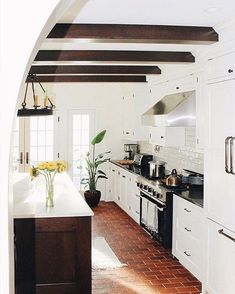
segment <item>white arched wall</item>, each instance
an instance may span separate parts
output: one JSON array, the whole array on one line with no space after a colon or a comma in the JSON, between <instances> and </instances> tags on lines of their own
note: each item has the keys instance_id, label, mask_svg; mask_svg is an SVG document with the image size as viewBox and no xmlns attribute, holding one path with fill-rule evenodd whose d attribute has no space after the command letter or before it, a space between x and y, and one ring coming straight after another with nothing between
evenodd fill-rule
<instances>
[{"instance_id":1,"label":"white arched wall","mask_svg":"<svg viewBox=\"0 0 235 294\"><path fill-rule=\"evenodd\" d=\"M0 125L0 189L1 187L0 200L0 294L14 294L13 245L12 211L11 174L9 170L10 146L13 119L16 113L16 105L17 99L21 97L23 93L23 85L28 71L41 43L54 25L66 10L75 2L80 2L81 8L88 0L46 0L41 1L33 0L2 0L0 3L0 62Z\"/></svg>"}]
</instances>

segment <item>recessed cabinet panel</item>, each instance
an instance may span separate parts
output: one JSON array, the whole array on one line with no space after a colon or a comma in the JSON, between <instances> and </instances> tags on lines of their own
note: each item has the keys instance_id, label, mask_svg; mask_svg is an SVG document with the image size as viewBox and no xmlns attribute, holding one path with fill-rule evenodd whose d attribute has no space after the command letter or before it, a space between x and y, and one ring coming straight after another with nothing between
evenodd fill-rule
<instances>
[{"instance_id":1,"label":"recessed cabinet panel","mask_svg":"<svg viewBox=\"0 0 235 294\"><path fill-rule=\"evenodd\" d=\"M210 109L209 114L209 126L205 157L205 169L207 172L207 181L205 181L205 189L207 197L206 200L206 205L208 216L214 220L225 225L230 230L235 231L235 219L234 215L235 199L234 195L235 187L235 175L233 174L235 171L235 155L234 144L235 130L234 117L235 101L234 97L235 89L235 80L229 80L224 82L214 84L209 86L209 105Z\"/></svg>"},{"instance_id":2,"label":"recessed cabinet panel","mask_svg":"<svg viewBox=\"0 0 235 294\"><path fill-rule=\"evenodd\" d=\"M197 85L197 79L194 74L190 75L189 75L176 80L173 80L169 82L168 90L169 94L174 93L179 93L187 91L195 90Z\"/></svg>"},{"instance_id":3,"label":"recessed cabinet panel","mask_svg":"<svg viewBox=\"0 0 235 294\"><path fill-rule=\"evenodd\" d=\"M235 262L235 244L233 240L235 238L235 234L227 230L223 227L210 220L208 222L209 227L208 234L208 258L207 281L207 291L211 294L220 294L224 293L229 294L234 294L235 292L234 266Z\"/></svg>"},{"instance_id":4,"label":"recessed cabinet panel","mask_svg":"<svg viewBox=\"0 0 235 294\"><path fill-rule=\"evenodd\" d=\"M228 54L214 58L209 60L208 65L208 80L221 79L227 79L234 78L235 74L235 52L233 52Z\"/></svg>"},{"instance_id":5,"label":"recessed cabinet panel","mask_svg":"<svg viewBox=\"0 0 235 294\"><path fill-rule=\"evenodd\" d=\"M185 128L183 127L150 127L150 135L149 142L152 144L169 147L174 146L181 146L185 145Z\"/></svg>"},{"instance_id":6,"label":"recessed cabinet panel","mask_svg":"<svg viewBox=\"0 0 235 294\"><path fill-rule=\"evenodd\" d=\"M172 254L179 259L179 262L185 266L189 271L201 281L203 281L205 276L205 254L206 226L205 219L203 213L203 209L183 199L176 195L174 195L173 208L173 239Z\"/></svg>"}]
</instances>

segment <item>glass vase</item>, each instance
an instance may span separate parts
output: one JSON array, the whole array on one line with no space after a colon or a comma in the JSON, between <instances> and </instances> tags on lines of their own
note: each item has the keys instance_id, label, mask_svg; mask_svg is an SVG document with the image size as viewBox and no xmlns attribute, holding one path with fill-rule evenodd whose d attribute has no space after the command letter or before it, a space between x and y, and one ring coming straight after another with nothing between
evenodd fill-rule
<instances>
[{"instance_id":1,"label":"glass vase","mask_svg":"<svg viewBox=\"0 0 235 294\"><path fill-rule=\"evenodd\" d=\"M46 203L46 207L54 207L54 185L53 181L49 181L47 184L47 190Z\"/></svg>"}]
</instances>

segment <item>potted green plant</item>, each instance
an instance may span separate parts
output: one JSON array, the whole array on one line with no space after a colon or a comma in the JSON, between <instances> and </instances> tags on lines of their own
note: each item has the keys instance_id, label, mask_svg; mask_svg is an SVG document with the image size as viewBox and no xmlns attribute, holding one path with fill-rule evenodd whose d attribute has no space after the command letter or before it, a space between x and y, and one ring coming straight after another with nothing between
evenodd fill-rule
<instances>
[{"instance_id":1,"label":"potted green plant","mask_svg":"<svg viewBox=\"0 0 235 294\"><path fill-rule=\"evenodd\" d=\"M93 138L91 142L92 148L92 153L88 152L85 157L86 167L88 174L87 178L82 178L81 183L85 185L85 188L88 187L90 188L84 192L84 196L86 201L90 207L94 207L97 206L100 200L101 196L101 191L97 190L97 184L99 179L107 179L106 175L103 171L99 169L100 165L110 160L110 158L106 158L107 154L111 153L110 152L110 151L102 153L96 156L95 153L95 149L96 145L103 141L106 131L107 130L103 130L103 131L99 133Z\"/></svg>"}]
</instances>

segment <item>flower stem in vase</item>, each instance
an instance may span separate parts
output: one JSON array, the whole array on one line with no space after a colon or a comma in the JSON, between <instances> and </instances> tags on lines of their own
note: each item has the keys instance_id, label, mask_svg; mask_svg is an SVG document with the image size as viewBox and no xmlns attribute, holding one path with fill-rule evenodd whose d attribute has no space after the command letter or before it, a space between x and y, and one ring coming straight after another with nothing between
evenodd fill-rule
<instances>
[{"instance_id":1,"label":"flower stem in vase","mask_svg":"<svg viewBox=\"0 0 235 294\"><path fill-rule=\"evenodd\" d=\"M52 180L51 179L48 181L47 190L46 205L46 207L54 207L54 185Z\"/></svg>"}]
</instances>

